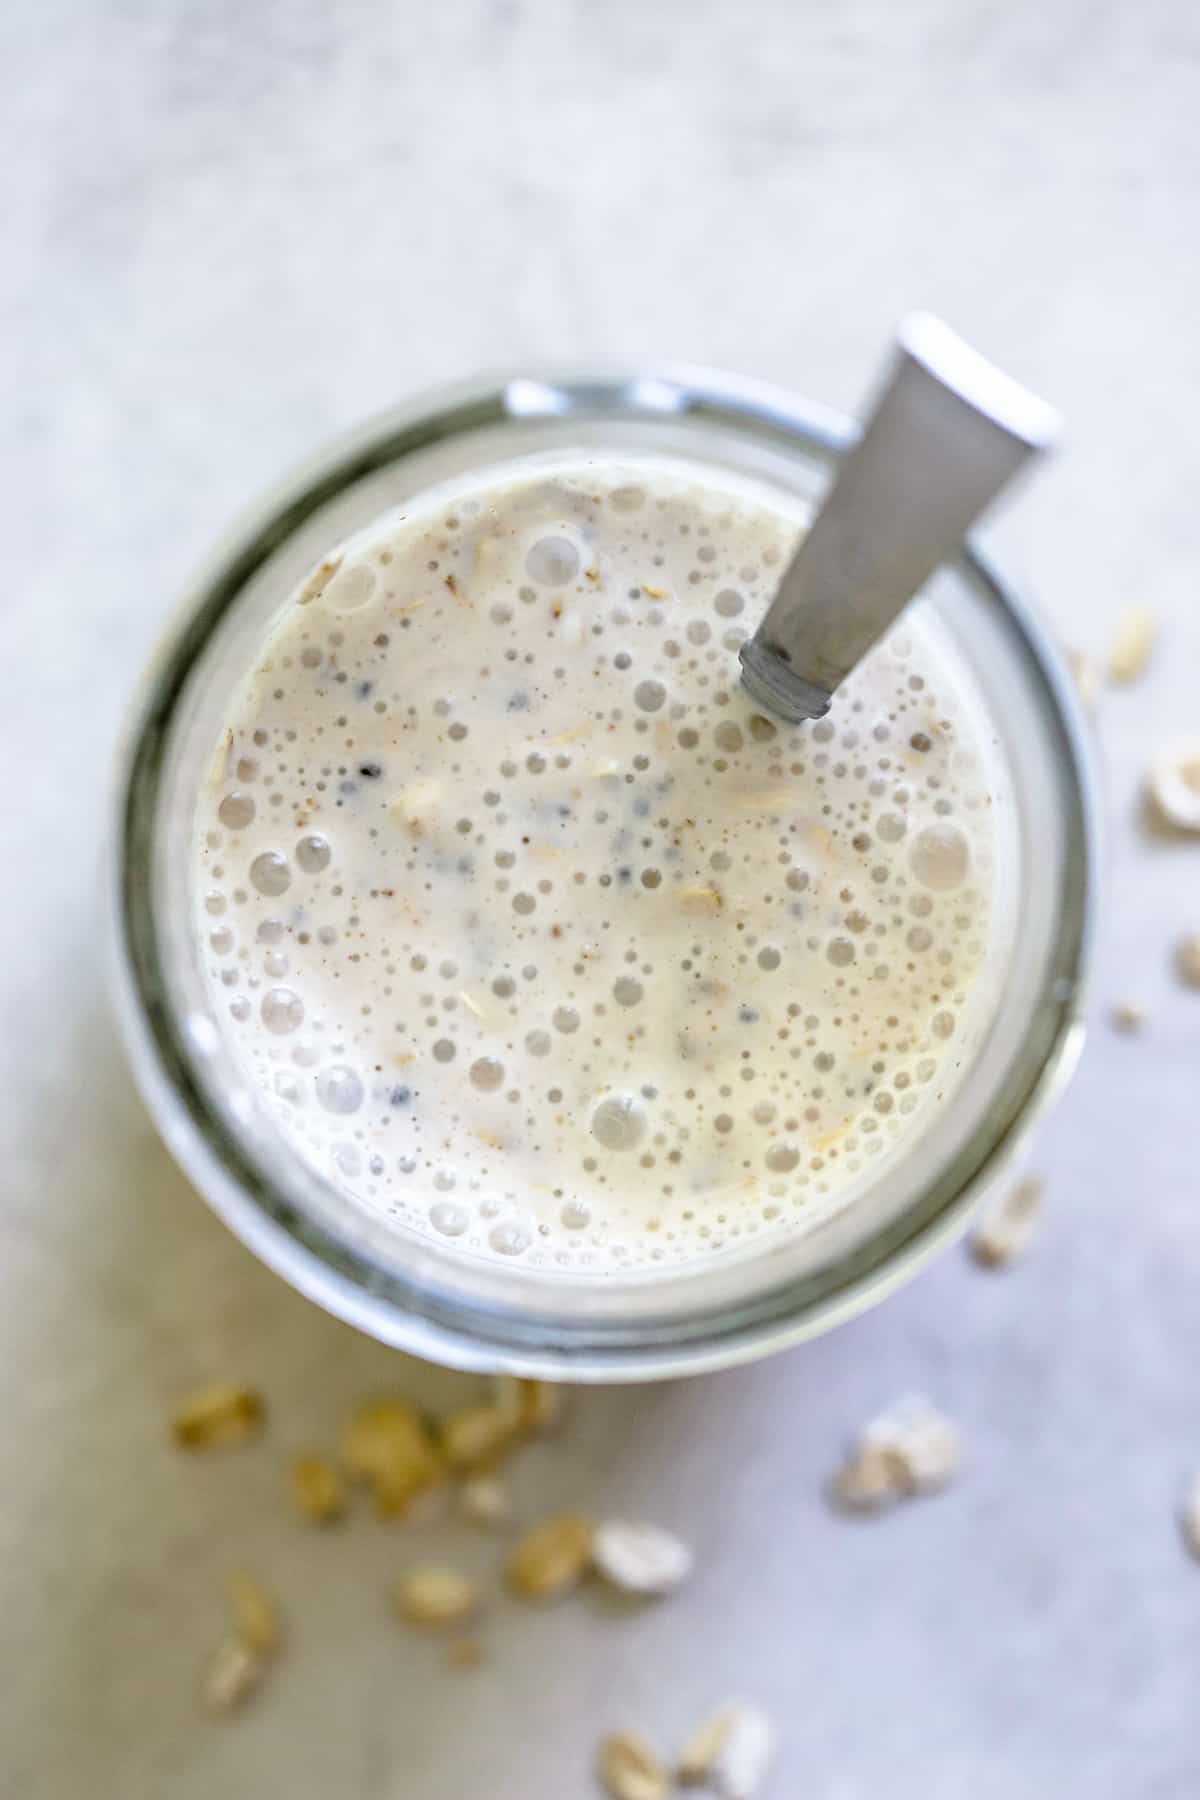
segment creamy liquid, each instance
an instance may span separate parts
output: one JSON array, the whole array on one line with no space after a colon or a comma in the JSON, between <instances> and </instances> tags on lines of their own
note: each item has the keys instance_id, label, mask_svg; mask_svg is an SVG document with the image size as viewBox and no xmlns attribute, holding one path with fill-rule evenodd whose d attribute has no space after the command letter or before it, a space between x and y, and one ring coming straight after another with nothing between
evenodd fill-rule
<instances>
[{"instance_id":1,"label":"creamy liquid","mask_svg":"<svg viewBox=\"0 0 1200 1800\"><path fill-rule=\"evenodd\" d=\"M906 622L844 684L826 721L794 731L763 717L739 686L736 650L764 609L801 526L771 493L746 484L708 485L689 465L594 457L434 491L333 552L294 595L232 707L195 833L196 908L217 1022L295 1149L363 1205L471 1254L594 1273L682 1260L805 1230L847 1204L937 1115L987 1020L999 763L959 670L930 627Z\"/></svg>"}]
</instances>

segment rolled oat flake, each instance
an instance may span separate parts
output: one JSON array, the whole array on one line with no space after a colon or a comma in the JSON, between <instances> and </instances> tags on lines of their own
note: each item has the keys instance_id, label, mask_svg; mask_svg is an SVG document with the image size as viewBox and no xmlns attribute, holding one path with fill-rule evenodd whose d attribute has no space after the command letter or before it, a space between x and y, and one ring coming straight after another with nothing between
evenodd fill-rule
<instances>
[{"instance_id":1,"label":"rolled oat flake","mask_svg":"<svg viewBox=\"0 0 1200 1800\"><path fill-rule=\"evenodd\" d=\"M751 1702L736 1700L726 1704L696 1731L681 1755L677 1771L680 1781L686 1785L702 1784L723 1800L750 1800L759 1793L767 1775L774 1749L774 1730L764 1709Z\"/></svg>"},{"instance_id":2,"label":"rolled oat flake","mask_svg":"<svg viewBox=\"0 0 1200 1800\"><path fill-rule=\"evenodd\" d=\"M609 1583L628 1594L663 1596L677 1589L691 1574L694 1559L690 1548L673 1533L653 1524L611 1520L598 1525L593 1539L592 1554L595 1567Z\"/></svg>"}]
</instances>

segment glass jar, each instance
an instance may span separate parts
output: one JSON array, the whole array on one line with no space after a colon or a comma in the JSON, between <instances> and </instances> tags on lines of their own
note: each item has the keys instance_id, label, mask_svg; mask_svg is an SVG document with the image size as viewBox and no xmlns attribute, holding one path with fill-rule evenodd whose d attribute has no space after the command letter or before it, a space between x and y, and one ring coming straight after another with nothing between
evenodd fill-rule
<instances>
[{"instance_id":1,"label":"glass jar","mask_svg":"<svg viewBox=\"0 0 1200 1800\"><path fill-rule=\"evenodd\" d=\"M701 1265L589 1277L474 1261L367 1212L299 1158L239 1071L212 1017L189 893L192 816L234 693L293 585L340 539L441 480L543 452L653 453L693 462L702 476L731 470L814 506L856 430L851 422L762 383L687 367L651 366L503 377L444 389L386 413L328 449L242 520L190 593L138 696L120 766L112 884L117 1002L136 1077L170 1150L216 1211L251 1249L308 1297L383 1341L451 1366L587 1381L660 1378L732 1364L814 1335L880 1298L958 1230L985 1184L1006 1164L1079 1056L1082 989L1093 937L1097 834L1095 792L1075 690L1041 625L972 548L934 579L922 601L952 644L1001 734L1012 792L1007 960L992 1014L952 1102L889 1163L877 1191L813 1231Z\"/></svg>"}]
</instances>

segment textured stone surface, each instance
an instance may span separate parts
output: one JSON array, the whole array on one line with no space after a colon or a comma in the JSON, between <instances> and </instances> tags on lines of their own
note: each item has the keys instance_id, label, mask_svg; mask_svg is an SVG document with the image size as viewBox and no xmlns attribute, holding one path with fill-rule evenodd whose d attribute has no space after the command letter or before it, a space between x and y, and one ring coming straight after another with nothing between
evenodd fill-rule
<instances>
[{"instance_id":1,"label":"textured stone surface","mask_svg":"<svg viewBox=\"0 0 1200 1800\"><path fill-rule=\"evenodd\" d=\"M1006 0L563 4L45 0L3 8L0 156L10 194L0 272L0 440L7 512L0 716L7 780L0 978L0 1656L0 1794L51 1800L199 1800L276 1791L349 1800L511 1800L587 1794L593 1738L628 1723L674 1741L732 1689L766 1703L783 1734L773 1793L990 1800L1063 1792L1175 1799L1199 1784L1200 1571L1182 1555L1174 1515L1184 1473L1199 1460L1198 997L1173 985L1167 947L1199 918L1196 849L1147 841L1134 818L1137 774L1161 737L1195 730L1200 652L1195 192L1200 149L1200 21L1185 1ZM772 1364L670 1389L585 1395L564 1451L535 1452L520 1476L527 1502L658 1516L697 1546L696 1578L671 1602L629 1621L590 1604L496 1620L490 1666L455 1676L390 1620L384 1594L406 1552L367 1519L318 1537L287 1517L283 1453L331 1437L349 1401L392 1378L394 1358L318 1314L253 1263L176 1176L128 1086L102 999L96 891L106 766L124 699L170 599L229 515L318 439L420 382L519 357L649 350L738 366L851 406L895 316L929 304L1064 408L1071 448L1001 528L1002 543L1067 638L1096 649L1126 603L1160 609L1165 641L1147 684L1106 697L1100 709L1115 853L1100 1000L1143 998L1152 1020L1140 1039L1097 1028L1080 1078L1036 1148L1049 1184L1045 1233L1019 1270L989 1278L955 1252L874 1315ZM849 1432L906 1387L924 1388L963 1425L967 1467L948 1494L871 1523L833 1517L819 1495ZM259 1703L224 1725L197 1719L196 1671L220 1634L221 1583L229 1565L247 1564L278 1584L292 1616L292 1645ZM265 1444L225 1459L186 1461L166 1447L169 1404L194 1382L225 1375L262 1383L274 1410Z\"/></svg>"}]
</instances>

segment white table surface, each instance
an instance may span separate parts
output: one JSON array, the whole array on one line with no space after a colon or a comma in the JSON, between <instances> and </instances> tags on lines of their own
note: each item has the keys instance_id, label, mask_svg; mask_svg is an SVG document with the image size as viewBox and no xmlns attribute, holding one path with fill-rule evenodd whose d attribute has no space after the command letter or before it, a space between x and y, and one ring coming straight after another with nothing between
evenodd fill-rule
<instances>
[{"instance_id":1,"label":"white table surface","mask_svg":"<svg viewBox=\"0 0 1200 1800\"><path fill-rule=\"evenodd\" d=\"M1200 920L1200 848L1151 843L1135 818L1138 775L1158 741L1200 727L1200 347L1196 195L1200 168L1200 16L1189 0L740 0L440 0L91 0L18 0L1 11L0 164L10 196L0 266L0 406L6 522L0 734L7 774L0 909L0 1794L24 1800L207 1800L282 1792L303 1800L569 1800L590 1794L590 1744L603 1727L637 1722L668 1741L731 1689L760 1697L781 1724L776 1800L994 1800L1066 1794L1164 1800L1200 1792L1200 1568L1182 1553L1175 1516L1183 1476L1200 1461L1200 996L1174 984L1169 943ZM518 357L648 350L740 367L851 407L896 316L929 305L1064 408L1071 447L1003 526L1004 545L1065 638L1095 650L1131 601L1162 614L1162 651L1145 685L1104 698L1099 721L1113 829L1110 905L1098 1000L1143 999L1152 1019L1142 1040L1118 1039L1099 1016L1080 1077L1035 1149L1050 1190L1045 1234L1020 1270L989 1279L956 1250L872 1316L773 1363L673 1388L583 1395L564 1446L533 1452L518 1476L525 1506L580 1499L674 1522L697 1546L700 1573L675 1603L623 1620L590 1603L496 1620L488 1668L456 1677L390 1623L381 1595L405 1548L368 1518L320 1539L289 1520L279 1498L282 1451L329 1436L352 1399L411 1371L292 1295L236 1245L172 1168L129 1085L104 1003L96 896L106 766L123 701L170 598L234 510L325 435L423 382ZM925 1388L962 1422L969 1464L953 1492L869 1524L834 1518L819 1492L849 1430L905 1387ZM259 1706L226 1725L196 1718L194 1671L220 1630L220 1582L231 1561L262 1569L287 1595L294 1645ZM197 1464L168 1450L163 1421L180 1389L222 1373L262 1381L275 1421L262 1448Z\"/></svg>"}]
</instances>

